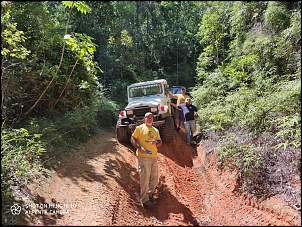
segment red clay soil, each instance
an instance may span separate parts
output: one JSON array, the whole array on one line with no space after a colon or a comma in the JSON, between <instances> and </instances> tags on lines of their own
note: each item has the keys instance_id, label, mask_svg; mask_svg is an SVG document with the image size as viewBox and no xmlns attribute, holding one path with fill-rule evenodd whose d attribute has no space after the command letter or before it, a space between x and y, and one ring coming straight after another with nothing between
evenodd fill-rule
<instances>
[{"instance_id":1,"label":"red clay soil","mask_svg":"<svg viewBox=\"0 0 302 227\"><path fill-rule=\"evenodd\" d=\"M36 197L34 204L38 204L39 208L32 206L28 211L23 221L23 225L60 226L94 226L98 225L107 226L145 226L149 225L156 226L200 226L215 225L244 226L270 225L279 226L301 226L301 214L288 206L277 197L258 203L252 198L245 197L234 192L235 186L234 174L227 171L219 171L216 167L216 158L214 152L205 154L202 144L197 147L188 146L184 141L184 131L179 134L175 131L175 138L173 143L161 145L158 156L160 182L155 197L158 198L154 206L148 209L143 208L139 202L139 185L137 167L137 159L134 153L134 149L131 144L120 144L115 137L115 129L100 132L100 133L63 160L56 167L52 178L40 180L30 185L30 193Z\"/></svg>"}]
</instances>

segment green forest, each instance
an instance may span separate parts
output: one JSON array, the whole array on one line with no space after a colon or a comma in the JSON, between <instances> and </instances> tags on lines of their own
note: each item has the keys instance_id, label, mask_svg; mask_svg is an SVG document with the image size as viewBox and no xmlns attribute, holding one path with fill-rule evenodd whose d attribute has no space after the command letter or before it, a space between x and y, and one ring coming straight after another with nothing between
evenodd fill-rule
<instances>
[{"instance_id":1,"label":"green forest","mask_svg":"<svg viewBox=\"0 0 302 227\"><path fill-rule=\"evenodd\" d=\"M1 98L2 121L1 130L1 186L2 208L10 206L17 199L14 192L27 187L28 182L42 174L47 177L54 164L80 144L85 142L101 128L114 128L120 111L126 106L126 87L132 83L157 79L166 79L171 87L178 85L189 87L193 101L200 113L197 122L205 139L218 142L214 150L219 156L218 167L236 170L240 190L256 196L260 199L271 195L288 193L286 185L301 179L301 1L291 2L275 1L36 1L1 1ZM2 212L2 225L12 224L8 214ZM301 199L301 191L290 193Z\"/></svg>"}]
</instances>

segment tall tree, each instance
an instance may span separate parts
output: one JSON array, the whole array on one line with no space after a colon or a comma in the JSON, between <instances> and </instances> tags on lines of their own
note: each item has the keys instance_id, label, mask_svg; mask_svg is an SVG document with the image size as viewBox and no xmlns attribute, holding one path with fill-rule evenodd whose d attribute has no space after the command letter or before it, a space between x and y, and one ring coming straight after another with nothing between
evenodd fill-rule
<instances>
[{"instance_id":1,"label":"tall tree","mask_svg":"<svg viewBox=\"0 0 302 227\"><path fill-rule=\"evenodd\" d=\"M87 12L88 9L84 2L62 2L70 9L66 9L60 2L6 2L10 7L8 12L10 16L3 22L3 26L11 30L8 32L24 31L18 42L23 41L23 46L28 50L26 58L20 59L21 54L17 57L10 52L6 53L7 58L5 64L18 66L18 70L14 67L9 68L3 72L2 77L4 99L2 103L3 107L6 111L6 116L8 119L21 118L30 115L34 116L47 113L50 110L64 110L87 104L94 99L97 85L96 71L98 67L89 56L93 56L95 46L90 37L71 34L68 39L70 46L65 44L64 36L69 30L68 14L73 7L82 12ZM2 29L2 46L8 46L11 41L9 38L5 38L6 32ZM14 28L7 25L14 24ZM14 64L15 60L20 63Z\"/></svg>"}]
</instances>

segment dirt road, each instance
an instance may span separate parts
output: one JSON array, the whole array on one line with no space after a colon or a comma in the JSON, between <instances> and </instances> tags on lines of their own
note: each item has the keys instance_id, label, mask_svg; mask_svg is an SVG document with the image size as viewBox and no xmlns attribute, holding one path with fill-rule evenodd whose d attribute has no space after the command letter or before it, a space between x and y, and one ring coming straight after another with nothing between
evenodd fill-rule
<instances>
[{"instance_id":1,"label":"dirt road","mask_svg":"<svg viewBox=\"0 0 302 227\"><path fill-rule=\"evenodd\" d=\"M28 225L56 226L63 225L73 226L90 225L119 226L123 225L142 226L150 225L159 226L184 226L229 225L235 226L252 225L265 225L288 226L301 224L301 215L288 206L276 197L258 204L251 198L247 198L234 192L235 183L234 174L226 171L220 172L216 169L214 152L206 155L202 145L195 148L188 146L184 141L184 133L175 133L175 141L170 144L163 144L159 149L158 157L160 181L157 193L158 200L154 208L147 210L142 207L139 202L139 187L137 167L137 162L133 146L117 142L114 129L102 131L87 143L77 149L74 154L67 157L55 167L56 172L51 179L38 181L30 186L31 193L35 195L36 199L33 203L38 205L30 207L23 224Z\"/></svg>"}]
</instances>

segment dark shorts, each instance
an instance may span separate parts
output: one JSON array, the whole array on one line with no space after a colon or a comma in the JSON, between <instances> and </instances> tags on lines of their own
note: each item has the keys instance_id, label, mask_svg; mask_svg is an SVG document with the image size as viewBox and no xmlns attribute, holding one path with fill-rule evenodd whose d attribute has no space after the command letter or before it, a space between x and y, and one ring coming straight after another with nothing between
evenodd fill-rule
<instances>
[{"instance_id":1,"label":"dark shorts","mask_svg":"<svg viewBox=\"0 0 302 227\"><path fill-rule=\"evenodd\" d=\"M174 119L180 119L180 121L184 121L183 111L182 113L182 111L177 109L176 107L174 110L174 114L173 115Z\"/></svg>"}]
</instances>

